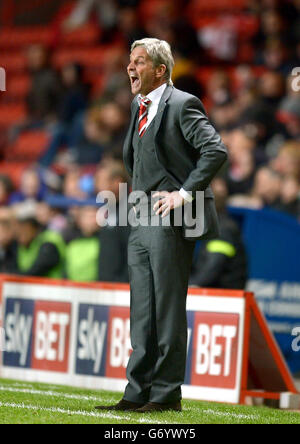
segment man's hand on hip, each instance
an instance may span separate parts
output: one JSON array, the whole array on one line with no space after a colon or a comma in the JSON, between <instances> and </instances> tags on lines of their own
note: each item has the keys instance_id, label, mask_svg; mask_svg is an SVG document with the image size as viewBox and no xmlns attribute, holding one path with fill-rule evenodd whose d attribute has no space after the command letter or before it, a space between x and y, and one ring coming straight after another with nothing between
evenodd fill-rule
<instances>
[{"instance_id":1,"label":"man's hand on hip","mask_svg":"<svg viewBox=\"0 0 300 444\"><path fill-rule=\"evenodd\" d=\"M153 209L156 213L156 215L162 214L162 218L168 215L172 209L174 209L182 206L187 202L181 195L178 191L169 192L165 191L161 191L154 194L153 197L155 198L159 197L160 199L154 204Z\"/></svg>"}]
</instances>

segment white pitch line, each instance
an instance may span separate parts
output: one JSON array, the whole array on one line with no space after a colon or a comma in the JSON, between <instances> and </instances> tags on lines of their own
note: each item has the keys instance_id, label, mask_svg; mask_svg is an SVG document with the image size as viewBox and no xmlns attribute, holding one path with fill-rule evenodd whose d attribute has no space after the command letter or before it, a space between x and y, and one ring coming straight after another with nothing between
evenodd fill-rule
<instances>
[{"instance_id":1,"label":"white pitch line","mask_svg":"<svg viewBox=\"0 0 300 444\"><path fill-rule=\"evenodd\" d=\"M230 417L242 419L249 419L254 420L259 419L259 416L255 415L240 414L231 412L213 411L215 410L209 409L204 409L206 410L201 410L202 413L218 416Z\"/></svg>"},{"instance_id":2,"label":"white pitch line","mask_svg":"<svg viewBox=\"0 0 300 444\"><path fill-rule=\"evenodd\" d=\"M0 402L0 407L19 409L24 409L36 411L41 411L53 413L60 413L70 415L74 415L87 417L102 418L114 419L121 420L130 420L130 418L128 417L116 415L110 413L106 413L100 414L92 412L88 412L80 410L76 411L54 407L44 407L33 405L21 403L22 404L12 403Z\"/></svg>"},{"instance_id":3,"label":"white pitch line","mask_svg":"<svg viewBox=\"0 0 300 444\"><path fill-rule=\"evenodd\" d=\"M197 412L214 416L233 417L231 418L241 419L245 419L258 420L260 417L258 415L242 414L231 412L226 412L210 409L205 409L188 407L185 410L190 412L193 413Z\"/></svg>"},{"instance_id":4,"label":"white pitch line","mask_svg":"<svg viewBox=\"0 0 300 444\"><path fill-rule=\"evenodd\" d=\"M25 394L46 396L53 397L58 397L67 399L80 400L94 401L110 403L114 403L117 401L110 399L90 396L80 395L74 395L66 393L61 392L45 391L33 389L19 389L12 387L0 386L0 391L4 392L21 393ZM69 410L67 410L56 408L50 408L49 412L53 412L71 414L79 414L83 416L89 416L103 418L120 419L129 420L133 418L122 416L113 415L110 413L104 413L100 414L98 413L81 411L73 413L69 413ZM136 420L138 423L161 424L167 424L171 422L163 421L155 421L145 418L140 418ZM29 408L26 404L22 403L23 404L10 404L11 407L17 406L15 408ZM40 407L36 406L32 406L36 410L44 410L49 408ZM4 405L0 401L0 407Z\"/></svg>"},{"instance_id":5,"label":"white pitch line","mask_svg":"<svg viewBox=\"0 0 300 444\"><path fill-rule=\"evenodd\" d=\"M21 383L13 382L15 383L10 383L9 386L16 387L20 387L33 388L33 385L26 383Z\"/></svg>"},{"instance_id":6,"label":"white pitch line","mask_svg":"<svg viewBox=\"0 0 300 444\"><path fill-rule=\"evenodd\" d=\"M88 395L79 395L62 392L58 392L47 390L46 391L28 388L26 389L19 388L2 385L0 388L0 392L20 393L24 394L63 398L81 401L90 401L110 403L116 403L115 399L109 399L104 397L99 397ZM202 413L214 416L218 416L229 417L240 419L246 419L255 420L259 419L259 416L255 415L240 414L232 412L224 412L211 409L197 409L189 407L185 410L189 410L194 413L196 409L197 410ZM148 420L147 418L141 418L137 421L140 423L148 423L167 424L167 422L161 422ZM96 413L90 412L84 412L88 416L103 417ZM116 417L116 419L120 418L125 419L131 419L124 417ZM110 415L109 413L107 414L104 415ZM108 418L111 416L107 416Z\"/></svg>"},{"instance_id":7,"label":"white pitch line","mask_svg":"<svg viewBox=\"0 0 300 444\"><path fill-rule=\"evenodd\" d=\"M111 402L115 402L115 400L104 398L86 395L79 395L66 393L62 392L58 392L47 390L46 391L28 388L18 388L6 386L4 385L5 386L0 386L0 391L4 391L15 393L19 393L35 395L39 395L53 397L59 397L69 399L80 400L93 401L97 401L101 402L104 401L109 403Z\"/></svg>"},{"instance_id":8,"label":"white pitch line","mask_svg":"<svg viewBox=\"0 0 300 444\"><path fill-rule=\"evenodd\" d=\"M35 411L42 411L52 413L58 413L70 415L74 416L78 416L98 418L123 420L130 421L134 418L127 416L121 416L110 413L100 413L102 414L92 412L88 412L80 410L76 411L54 407L44 407L33 405L21 403L22 404L12 403L0 402L0 407L19 409L25 409ZM138 419L134 419L137 423L163 424L171 424L170 422L166 422L154 421L144 418L140 418Z\"/></svg>"}]
</instances>

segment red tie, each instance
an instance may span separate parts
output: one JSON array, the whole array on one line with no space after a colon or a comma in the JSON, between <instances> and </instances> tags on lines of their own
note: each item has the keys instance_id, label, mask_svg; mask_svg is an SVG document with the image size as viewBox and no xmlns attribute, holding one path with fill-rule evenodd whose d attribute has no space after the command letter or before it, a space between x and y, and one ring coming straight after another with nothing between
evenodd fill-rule
<instances>
[{"instance_id":1,"label":"red tie","mask_svg":"<svg viewBox=\"0 0 300 444\"><path fill-rule=\"evenodd\" d=\"M139 116L139 136L142 138L146 130L146 128L148 117L148 108L151 103L151 101L149 98L145 97L140 97L139 100L140 105Z\"/></svg>"}]
</instances>

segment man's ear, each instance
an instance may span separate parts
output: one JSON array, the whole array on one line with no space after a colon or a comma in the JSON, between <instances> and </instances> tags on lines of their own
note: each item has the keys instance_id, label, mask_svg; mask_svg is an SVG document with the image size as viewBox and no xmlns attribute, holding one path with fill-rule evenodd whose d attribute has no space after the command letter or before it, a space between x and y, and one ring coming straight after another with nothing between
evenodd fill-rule
<instances>
[{"instance_id":1,"label":"man's ear","mask_svg":"<svg viewBox=\"0 0 300 444\"><path fill-rule=\"evenodd\" d=\"M166 70L167 70L166 65L163 64L159 65L156 69L156 77L160 79L165 76Z\"/></svg>"}]
</instances>

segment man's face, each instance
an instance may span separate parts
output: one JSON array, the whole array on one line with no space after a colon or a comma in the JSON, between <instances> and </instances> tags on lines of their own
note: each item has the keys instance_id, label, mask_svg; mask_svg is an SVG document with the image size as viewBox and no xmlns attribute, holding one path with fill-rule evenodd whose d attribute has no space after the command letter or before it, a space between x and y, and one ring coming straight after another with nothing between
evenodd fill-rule
<instances>
[{"instance_id":1,"label":"man's face","mask_svg":"<svg viewBox=\"0 0 300 444\"><path fill-rule=\"evenodd\" d=\"M36 236L38 231L36 227L34 226L29 222L18 222L16 228L16 237L19 244L27 247L33 240Z\"/></svg>"},{"instance_id":2,"label":"man's face","mask_svg":"<svg viewBox=\"0 0 300 444\"><path fill-rule=\"evenodd\" d=\"M130 58L130 62L127 69L131 84L131 88L132 94L136 95L139 94L146 95L156 88L160 78L157 78L157 72L153 65L153 63L144 47L140 46L134 49L131 54Z\"/></svg>"},{"instance_id":3,"label":"man's face","mask_svg":"<svg viewBox=\"0 0 300 444\"><path fill-rule=\"evenodd\" d=\"M91 207L82 207L80 210L78 222L79 227L82 231L85 236L90 236L97 233L99 229L97 222L97 208Z\"/></svg>"}]
</instances>

